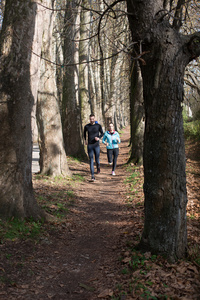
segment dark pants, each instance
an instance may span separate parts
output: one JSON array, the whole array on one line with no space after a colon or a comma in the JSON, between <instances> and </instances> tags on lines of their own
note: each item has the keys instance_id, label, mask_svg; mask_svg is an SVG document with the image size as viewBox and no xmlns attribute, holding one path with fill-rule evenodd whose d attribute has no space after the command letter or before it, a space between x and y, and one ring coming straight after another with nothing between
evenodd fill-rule
<instances>
[{"instance_id":1,"label":"dark pants","mask_svg":"<svg viewBox=\"0 0 200 300\"><path fill-rule=\"evenodd\" d=\"M112 171L115 171L116 166L117 162L117 158L119 153L119 148L115 148L111 149L107 149L107 153L108 161L110 164L113 160L113 164Z\"/></svg>"},{"instance_id":2,"label":"dark pants","mask_svg":"<svg viewBox=\"0 0 200 300\"><path fill-rule=\"evenodd\" d=\"M98 168L100 168L100 163L99 159L100 153L100 148L99 143L94 143L96 144L88 144L87 148L90 161L90 169L92 177L94 174L94 167L93 156L95 153L95 159L97 167Z\"/></svg>"}]
</instances>

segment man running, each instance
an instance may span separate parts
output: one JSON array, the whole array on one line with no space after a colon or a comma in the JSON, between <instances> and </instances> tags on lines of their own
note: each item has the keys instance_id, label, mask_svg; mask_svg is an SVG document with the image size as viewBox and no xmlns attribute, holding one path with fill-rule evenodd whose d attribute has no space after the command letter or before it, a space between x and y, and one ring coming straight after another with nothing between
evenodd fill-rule
<instances>
[{"instance_id":1,"label":"man running","mask_svg":"<svg viewBox=\"0 0 200 300\"><path fill-rule=\"evenodd\" d=\"M90 123L84 126L84 135L85 143L87 146L88 153L90 161L91 180L93 181L95 180L94 173L93 156L95 153L95 158L97 169L97 174L101 173L100 172L100 163L99 159L100 151L99 140L103 135L103 131L101 125L97 123L95 123L95 118L94 114L91 114L90 117ZM88 133L88 143L86 140L86 133Z\"/></svg>"}]
</instances>

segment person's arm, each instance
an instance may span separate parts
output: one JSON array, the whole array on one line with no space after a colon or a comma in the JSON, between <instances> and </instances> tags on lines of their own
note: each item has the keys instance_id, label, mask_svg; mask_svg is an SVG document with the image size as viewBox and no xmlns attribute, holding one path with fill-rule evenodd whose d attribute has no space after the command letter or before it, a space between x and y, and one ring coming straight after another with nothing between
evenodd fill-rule
<instances>
[{"instance_id":1,"label":"person's arm","mask_svg":"<svg viewBox=\"0 0 200 300\"><path fill-rule=\"evenodd\" d=\"M105 144L106 142L105 141L107 137L106 138L106 134L105 132L102 140L103 141L101 142Z\"/></svg>"},{"instance_id":2,"label":"person's arm","mask_svg":"<svg viewBox=\"0 0 200 300\"><path fill-rule=\"evenodd\" d=\"M84 130L84 136L85 144L87 144L86 137L87 127L85 125Z\"/></svg>"},{"instance_id":3,"label":"person's arm","mask_svg":"<svg viewBox=\"0 0 200 300\"><path fill-rule=\"evenodd\" d=\"M121 142L120 137L118 132L117 134L118 136L117 135L117 140L120 145Z\"/></svg>"},{"instance_id":4,"label":"person's arm","mask_svg":"<svg viewBox=\"0 0 200 300\"><path fill-rule=\"evenodd\" d=\"M99 130L100 134L99 139L102 138L103 134L104 136L103 130L101 125L99 123L100 128L99 126Z\"/></svg>"}]
</instances>

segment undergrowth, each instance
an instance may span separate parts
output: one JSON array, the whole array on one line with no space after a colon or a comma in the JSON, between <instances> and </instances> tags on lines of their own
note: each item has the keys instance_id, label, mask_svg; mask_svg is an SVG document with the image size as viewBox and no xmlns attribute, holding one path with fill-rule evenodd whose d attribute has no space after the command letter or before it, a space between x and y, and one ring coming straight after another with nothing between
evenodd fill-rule
<instances>
[{"instance_id":1,"label":"undergrowth","mask_svg":"<svg viewBox=\"0 0 200 300\"><path fill-rule=\"evenodd\" d=\"M27 239L27 238L31 239L35 239L44 232L43 222L39 221L34 221L33 219L29 219L23 220L16 218L12 218L6 221L2 220L0 220L0 235L1 243L5 240L11 240L13 241L17 239Z\"/></svg>"},{"instance_id":2,"label":"undergrowth","mask_svg":"<svg viewBox=\"0 0 200 300\"><path fill-rule=\"evenodd\" d=\"M187 116L185 110L183 110L183 120L184 134L186 139L189 139L200 140L200 120L198 119L194 119Z\"/></svg>"},{"instance_id":3,"label":"undergrowth","mask_svg":"<svg viewBox=\"0 0 200 300\"><path fill-rule=\"evenodd\" d=\"M35 189L35 197L40 207L49 215L53 216L55 222L51 222L51 227L55 225L55 229L57 229L59 224L66 221L71 207L75 205L76 197L73 189L73 185L84 181L84 177L78 174L72 176L72 178L68 178L58 177L52 178L47 176L35 175L34 178L34 182L37 182ZM40 221L36 221L31 218L22 220L17 218L13 218L6 220L0 220L0 239L2 244L6 240L21 240L32 239L36 240L43 236L48 228L49 224L44 222L44 220Z\"/></svg>"}]
</instances>

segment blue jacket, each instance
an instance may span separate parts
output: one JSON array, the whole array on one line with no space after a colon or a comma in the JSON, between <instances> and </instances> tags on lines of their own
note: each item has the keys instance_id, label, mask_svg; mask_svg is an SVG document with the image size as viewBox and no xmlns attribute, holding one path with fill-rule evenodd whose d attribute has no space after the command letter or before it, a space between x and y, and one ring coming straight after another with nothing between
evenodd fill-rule
<instances>
[{"instance_id":1,"label":"blue jacket","mask_svg":"<svg viewBox=\"0 0 200 300\"><path fill-rule=\"evenodd\" d=\"M107 140L108 146L105 148L109 149L118 148L118 143L122 142L120 140L119 134L117 131L114 131L113 135L112 133L111 135L110 131L106 131L104 134L102 141L102 143L106 144L106 140ZM119 141L117 141L117 137L119 140Z\"/></svg>"}]
</instances>

